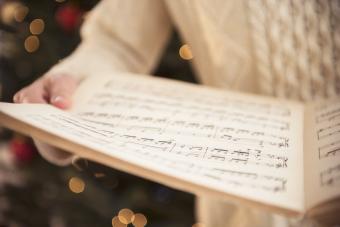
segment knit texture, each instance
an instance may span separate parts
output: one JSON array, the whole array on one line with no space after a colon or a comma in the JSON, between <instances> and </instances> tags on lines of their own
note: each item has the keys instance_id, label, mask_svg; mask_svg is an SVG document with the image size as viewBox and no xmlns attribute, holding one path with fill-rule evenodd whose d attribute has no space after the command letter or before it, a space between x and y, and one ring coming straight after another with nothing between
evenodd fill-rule
<instances>
[{"instance_id":1,"label":"knit texture","mask_svg":"<svg viewBox=\"0 0 340 227\"><path fill-rule=\"evenodd\" d=\"M339 45L340 35L340 1L332 0L306 0L302 1L288 0L248 0L249 18L251 29L254 50L256 58L256 66L259 76L260 88L263 93L292 99L309 100L328 97L333 97L340 93L340 73L339 69L340 57L339 59L340 51Z\"/></svg>"}]
</instances>

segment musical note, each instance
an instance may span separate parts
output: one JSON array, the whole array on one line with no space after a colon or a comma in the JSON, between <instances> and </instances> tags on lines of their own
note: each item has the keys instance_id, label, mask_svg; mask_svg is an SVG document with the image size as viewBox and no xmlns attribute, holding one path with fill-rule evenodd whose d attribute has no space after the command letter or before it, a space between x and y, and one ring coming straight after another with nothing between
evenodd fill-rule
<instances>
[{"instance_id":1,"label":"musical note","mask_svg":"<svg viewBox=\"0 0 340 227\"><path fill-rule=\"evenodd\" d=\"M333 108L330 108L326 105L321 105L315 109L318 111L318 115L316 117L316 122L318 123L322 123L326 121L334 121L340 118L340 105L339 103L335 103L333 106Z\"/></svg>"},{"instance_id":2,"label":"musical note","mask_svg":"<svg viewBox=\"0 0 340 227\"><path fill-rule=\"evenodd\" d=\"M114 150L119 150L124 149L125 153L133 154L136 157L158 162L159 163L164 162L164 165L172 169L183 170L184 166L186 173L207 177L227 184L239 187L249 187L274 192L285 191L287 179L283 178L248 172L230 170L219 168L210 168L190 162L191 158L203 159L214 162L230 162L236 164L260 165L277 168L287 168L287 157L283 157L265 153L260 150L248 149L244 150L240 149L236 150L221 148L209 148L211 147L183 144L178 144L173 140L160 140L153 138L141 137L140 136L108 132L102 129L100 134L94 126L76 117L53 114L49 115L43 115L29 115L29 117L45 125L48 125L58 129L69 131L73 135L78 135L82 140L90 141L98 145L103 145L108 148ZM177 159L175 160L161 155L165 153L169 153L177 156L179 155L185 158L181 160ZM181 163L179 168L177 163Z\"/></svg>"},{"instance_id":3,"label":"musical note","mask_svg":"<svg viewBox=\"0 0 340 227\"><path fill-rule=\"evenodd\" d=\"M302 135L302 127L293 124L294 120L301 122L303 118L303 110L302 106L284 101L274 101L246 95L233 96L228 93L208 89L198 89L189 85L147 82L142 79L131 80L120 77L110 78L102 87L96 87L90 95L84 96L71 112L60 112L55 111L23 115L27 120L46 130L51 130L57 134L97 151L158 172L171 175L194 183L201 182L207 187L215 187L236 194L243 190L259 199L258 195L265 193L275 193L274 199L279 204L287 198L297 197L295 187L302 187L299 179L295 175L297 171L302 173L303 169L296 160L300 158Z\"/></svg>"},{"instance_id":4,"label":"musical note","mask_svg":"<svg viewBox=\"0 0 340 227\"><path fill-rule=\"evenodd\" d=\"M338 117L340 113L340 103L331 103L327 105L326 104L322 104L316 107L316 115L315 119L316 123L316 131L318 142L318 146L319 160L326 159L331 160L340 155L340 117Z\"/></svg>"},{"instance_id":5,"label":"musical note","mask_svg":"<svg viewBox=\"0 0 340 227\"><path fill-rule=\"evenodd\" d=\"M337 165L332 167L330 167L320 173L320 180L321 186L340 186L340 164Z\"/></svg>"},{"instance_id":6,"label":"musical note","mask_svg":"<svg viewBox=\"0 0 340 227\"><path fill-rule=\"evenodd\" d=\"M318 148L319 152L319 159L326 158L329 156L331 156L340 155L340 140L334 142L332 142L325 145L321 146Z\"/></svg>"},{"instance_id":7,"label":"musical note","mask_svg":"<svg viewBox=\"0 0 340 227\"><path fill-rule=\"evenodd\" d=\"M313 168L317 168L317 171L315 171L315 178L320 180L315 182L315 185L318 185L319 189L319 197L329 197L328 199L336 195L336 193L340 187L340 154L340 105L339 100L329 100L314 107L315 115L315 133L317 150Z\"/></svg>"},{"instance_id":8,"label":"musical note","mask_svg":"<svg viewBox=\"0 0 340 227\"><path fill-rule=\"evenodd\" d=\"M270 146L280 148L287 148L289 145L289 139L278 134L266 133L262 131L251 130L234 127L235 128L227 127L223 127L224 123L216 124L218 123L200 121L202 122L190 121L176 118L164 117L157 118L153 117L140 117L133 115L128 115L123 118L123 115L115 114L112 118L112 115L100 113L96 113L80 112L79 114L83 119L94 123L98 122L99 124L113 127L121 130L145 132L147 131L156 133L158 135L189 135L197 137L204 137L213 138L217 140L226 141L236 143L243 143L255 146L261 146L259 147ZM106 122L102 123L104 119Z\"/></svg>"}]
</instances>

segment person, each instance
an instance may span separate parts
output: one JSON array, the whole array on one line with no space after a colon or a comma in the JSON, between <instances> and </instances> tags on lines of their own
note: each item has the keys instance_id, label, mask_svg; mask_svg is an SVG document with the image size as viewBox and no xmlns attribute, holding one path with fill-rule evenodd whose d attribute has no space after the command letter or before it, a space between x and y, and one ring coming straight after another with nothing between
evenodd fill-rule
<instances>
[{"instance_id":1,"label":"person","mask_svg":"<svg viewBox=\"0 0 340 227\"><path fill-rule=\"evenodd\" d=\"M72 93L85 77L99 75L104 72L115 72L126 71L144 74L150 74L157 64L171 33L173 24L178 31L182 40L190 45L194 57L191 62L199 81L203 84L217 87L304 101L337 96L340 92L340 8L339 1L326 1L308 0L304 1L284 0L279 1L269 0L215 0L176 1L166 0L102 0L89 14L82 28L82 41L78 48L68 57L56 65L38 80L18 92L14 97L14 102L47 103L66 109L72 105ZM283 226L293 225L291 220L259 210L244 207L203 196L197 199L197 218L208 227ZM38 144L41 154L48 160L61 165L69 164L72 157L67 153L55 150L45 144Z\"/></svg>"}]
</instances>

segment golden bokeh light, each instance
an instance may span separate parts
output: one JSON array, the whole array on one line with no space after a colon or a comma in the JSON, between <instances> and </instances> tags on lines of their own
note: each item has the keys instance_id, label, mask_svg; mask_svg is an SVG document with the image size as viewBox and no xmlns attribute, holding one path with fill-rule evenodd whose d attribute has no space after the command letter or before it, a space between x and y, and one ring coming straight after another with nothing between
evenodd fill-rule
<instances>
[{"instance_id":1,"label":"golden bokeh light","mask_svg":"<svg viewBox=\"0 0 340 227\"><path fill-rule=\"evenodd\" d=\"M21 22L24 21L24 20L27 15L29 11L29 8L25 6L21 5L19 5L16 9L14 14L14 18L17 22Z\"/></svg>"},{"instance_id":2,"label":"golden bokeh light","mask_svg":"<svg viewBox=\"0 0 340 227\"><path fill-rule=\"evenodd\" d=\"M112 218L112 227L126 227L127 225L121 222L120 221L118 217L116 216Z\"/></svg>"},{"instance_id":3,"label":"golden bokeh light","mask_svg":"<svg viewBox=\"0 0 340 227\"><path fill-rule=\"evenodd\" d=\"M40 42L38 37L36 36L31 36L27 37L24 43L25 50L30 53L37 51L40 45Z\"/></svg>"},{"instance_id":4,"label":"golden bokeh light","mask_svg":"<svg viewBox=\"0 0 340 227\"><path fill-rule=\"evenodd\" d=\"M9 2L5 4L0 8L0 16L1 22L2 20L4 24L10 24L14 19L15 12L16 10L20 5L18 2Z\"/></svg>"},{"instance_id":5,"label":"golden bokeh light","mask_svg":"<svg viewBox=\"0 0 340 227\"><path fill-rule=\"evenodd\" d=\"M194 223L196 224L192 225L192 227L205 227L203 223Z\"/></svg>"},{"instance_id":6,"label":"golden bokeh light","mask_svg":"<svg viewBox=\"0 0 340 227\"><path fill-rule=\"evenodd\" d=\"M118 217L120 221L121 222L125 224L130 224L132 222L132 218L134 214L130 209L123 209L119 211L118 216Z\"/></svg>"},{"instance_id":7,"label":"golden bokeh light","mask_svg":"<svg viewBox=\"0 0 340 227\"><path fill-rule=\"evenodd\" d=\"M29 28L31 33L35 35L39 35L40 34L44 31L45 25L44 21L41 19L37 19L33 20L30 24Z\"/></svg>"},{"instance_id":8,"label":"golden bokeh light","mask_svg":"<svg viewBox=\"0 0 340 227\"><path fill-rule=\"evenodd\" d=\"M75 177L72 177L69 181L69 188L72 192L76 193L80 193L84 191L85 188L85 184L83 180L79 178Z\"/></svg>"},{"instance_id":9,"label":"golden bokeh light","mask_svg":"<svg viewBox=\"0 0 340 227\"><path fill-rule=\"evenodd\" d=\"M179 54L182 59L186 60L190 60L194 57L193 56L190 46L188 44L184 44L184 46L183 44L179 50Z\"/></svg>"},{"instance_id":10,"label":"golden bokeh light","mask_svg":"<svg viewBox=\"0 0 340 227\"><path fill-rule=\"evenodd\" d=\"M143 227L147 224L147 220L145 216L143 214L139 213L135 214L132 217L132 224L136 227Z\"/></svg>"}]
</instances>

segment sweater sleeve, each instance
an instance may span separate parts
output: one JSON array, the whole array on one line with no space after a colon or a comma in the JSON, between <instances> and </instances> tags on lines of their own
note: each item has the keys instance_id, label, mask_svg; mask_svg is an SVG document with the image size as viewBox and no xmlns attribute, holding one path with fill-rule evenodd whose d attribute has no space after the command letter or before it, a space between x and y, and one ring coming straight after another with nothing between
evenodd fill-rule
<instances>
[{"instance_id":1,"label":"sweater sleeve","mask_svg":"<svg viewBox=\"0 0 340 227\"><path fill-rule=\"evenodd\" d=\"M170 21L163 1L155 0L126 0L122 1L118 0L103 0L87 15L81 31L82 42L74 52L49 70L44 76L48 77L59 74L69 75L81 79L90 76L95 76L107 72L112 73L122 71L127 71L136 73L147 74L151 72L156 65L159 59L163 49L170 35L171 29ZM70 164L74 156L69 153L47 145L39 141L35 140L38 150L45 159L55 164L62 165L66 165Z\"/></svg>"},{"instance_id":2,"label":"sweater sleeve","mask_svg":"<svg viewBox=\"0 0 340 227\"><path fill-rule=\"evenodd\" d=\"M171 27L170 21L163 1L155 0L126 0L122 1L118 0L103 0L87 15L81 31L82 42L72 54L53 67L46 75L63 73L82 78L92 75L97 75L102 72L125 71L147 74L151 72L156 65L159 59L163 49L170 35Z\"/></svg>"}]
</instances>

